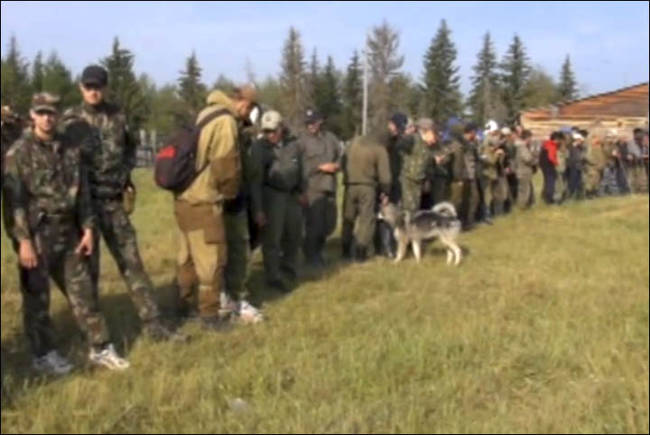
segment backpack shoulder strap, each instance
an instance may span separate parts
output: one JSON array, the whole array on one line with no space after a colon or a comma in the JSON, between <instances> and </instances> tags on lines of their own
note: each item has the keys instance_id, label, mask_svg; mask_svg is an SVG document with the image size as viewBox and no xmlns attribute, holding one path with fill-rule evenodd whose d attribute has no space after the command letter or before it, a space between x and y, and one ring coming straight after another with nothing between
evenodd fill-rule
<instances>
[{"instance_id":1,"label":"backpack shoulder strap","mask_svg":"<svg viewBox=\"0 0 650 435\"><path fill-rule=\"evenodd\" d=\"M212 121L217 118L224 115L230 114L230 112L226 109L218 109L220 110L216 110L208 115L197 124L195 128L199 132Z\"/></svg>"},{"instance_id":2,"label":"backpack shoulder strap","mask_svg":"<svg viewBox=\"0 0 650 435\"><path fill-rule=\"evenodd\" d=\"M203 128L209 124L210 122L219 117L225 115L230 115L230 112L226 109L220 109L216 110L208 115L197 124L195 128L196 140L197 140ZM209 158L206 158L204 165L197 171L197 175L201 173L211 164Z\"/></svg>"}]
</instances>

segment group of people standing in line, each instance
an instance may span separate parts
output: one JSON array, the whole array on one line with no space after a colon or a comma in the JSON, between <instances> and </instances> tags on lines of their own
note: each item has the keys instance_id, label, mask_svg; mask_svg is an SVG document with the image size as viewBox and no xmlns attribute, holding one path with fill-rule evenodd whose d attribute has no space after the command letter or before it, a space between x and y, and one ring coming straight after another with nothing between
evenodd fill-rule
<instances>
[{"instance_id":1,"label":"group of people standing in line","mask_svg":"<svg viewBox=\"0 0 650 435\"><path fill-rule=\"evenodd\" d=\"M518 126L501 128L492 120L482 130L476 123L451 120L442 127L425 117L414 122L397 112L387 122L386 130L354 138L345 148L335 135L323 129L324 116L310 109L305 115L303 131L294 135L278 111L260 109L254 85L246 84L233 89L212 91L196 120L195 176L187 187L173 195L173 209L178 231L176 305L179 318L197 322L207 331L224 331L233 316L252 323L264 320L261 312L247 301L251 251L261 244L267 286L287 294L299 275L299 256L302 249L306 267L321 271L326 265L325 242L337 227L339 172L344 186L342 218L342 257L363 263L375 254L395 258L395 243L391 228L376 219L380 203L398 203L404 213L413 213L447 200L455 206L466 231L515 209L534 205L533 176L539 167L544 175L544 201L557 204L566 199L643 190L641 175L645 174L647 192L648 131L635 131L635 146L623 146L615 132L608 132L604 142L587 140L587 131L556 132L540 147L535 145L531 132ZM188 337L164 321L139 253L135 231L129 217L134 208L136 188L131 179L136 147L121 109L105 100L109 76L104 68L92 64L83 71L79 87L84 103L62 112L58 97L45 92L34 95L30 112L31 125L23 130L3 107L2 146L2 185L4 225L18 256L24 327L33 355L33 368L46 373L65 374L74 366L57 351L49 311L49 278L53 279L67 298L79 326L90 344L89 361L109 369L125 370L130 363L115 351L100 305L99 245L101 237L115 260L148 336L157 340L188 341Z\"/></svg>"}]
</instances>

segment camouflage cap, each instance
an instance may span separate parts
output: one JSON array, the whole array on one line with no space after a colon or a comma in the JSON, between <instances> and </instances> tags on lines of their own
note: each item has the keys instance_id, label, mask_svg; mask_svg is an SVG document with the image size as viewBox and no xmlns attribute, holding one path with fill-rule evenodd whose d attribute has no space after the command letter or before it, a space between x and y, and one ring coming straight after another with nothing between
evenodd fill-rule
<instances>
[{"instance_id":1,"label":"camouflage cap","mask_svg":"<svg viewBox=\"0 0 650 435\"><path fill-rule=\"evenodd\" d=\"M264 113L261 120L261 126L262 130L267 131L274 131L278 129L282 122L282 117L280 113L276 111L272 110Z\"/></svg>"},{"instance_id":2,"label":"camouflage cap","mask_svg":"<svg viewBox=\"0 0 650 435\"><path fill-rule=\"evenodd\" d=\"M54 113L58 113L60 98L56 95L52 94L48 92L42 92L34 95L32 99L31 109L35 112L46 111Z\"/></svg>"},{"instance_id":3,"label":"camouflage cap","mask_svg":"<svg viewBox=\"0 0 650 435\"><path fill-rule=\"evenodd\" d=\"M429 130L434 130L435 126L435 124L433 120L429 118L421 118L417 121L416 125L418 129L422 131L426 130L431 131Z\"/></svg>"}]
</instances>

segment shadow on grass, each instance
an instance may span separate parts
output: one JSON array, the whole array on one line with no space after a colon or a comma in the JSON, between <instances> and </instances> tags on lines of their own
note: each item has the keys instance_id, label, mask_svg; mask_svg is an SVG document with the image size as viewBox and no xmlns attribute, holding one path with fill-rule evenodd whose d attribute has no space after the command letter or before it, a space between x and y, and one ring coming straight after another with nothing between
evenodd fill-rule
<instances>
[{"instance_id":1,"label":"shadow on grass","mask_svg":"<svg viewBox=\"0 0 650 435\"><path fill-rule=\"evenodd\" d=\"M59 377L40 374L32 369L32 355L22 325L16 329L16 333L2 340L1 348L2 352L1 360L2 376L2 410L9 408L23 394L36 387L46 385L60 378ZM111 340L119 354L128 357L128 353L140 334L141 324L134 306L125 288L124 292L100 295L100 305L107 322ZM55 345L58 351L72 362L75 368L71 374L80 373L95 369L88 361L88 345L73 316L70 307L66 304L50 315L54 329ZM58 291L54 285L51 292Z\"/></svg>"}]
</instances>

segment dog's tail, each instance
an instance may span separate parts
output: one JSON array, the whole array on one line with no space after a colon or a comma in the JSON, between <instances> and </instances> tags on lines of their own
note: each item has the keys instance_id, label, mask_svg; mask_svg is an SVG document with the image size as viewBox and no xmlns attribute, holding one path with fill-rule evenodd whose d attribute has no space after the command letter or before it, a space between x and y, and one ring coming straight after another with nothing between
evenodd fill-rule
<instances>
[{"instance_id":1,"label":"dog's tail","mask_svg":"<svg viewBox=\"0 0 650 435\"><path fill-rule=\"evenodd\" d=\"M433 212L445 217L452 218L457 218L457 213L455 207L449 202L442 202L435 205L432 210Z\"/></svg>"}]
</instances>

